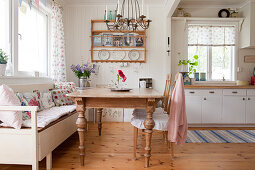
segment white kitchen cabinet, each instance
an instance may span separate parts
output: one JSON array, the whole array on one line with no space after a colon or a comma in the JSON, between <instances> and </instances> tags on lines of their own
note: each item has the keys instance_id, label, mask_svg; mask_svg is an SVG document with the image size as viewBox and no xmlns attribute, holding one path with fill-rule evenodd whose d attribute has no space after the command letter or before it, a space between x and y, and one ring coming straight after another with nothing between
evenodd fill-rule
<instances>
[{"instance_id":1,"label":"white kitchen cabinet","mask_svg":"<svg viewBox=\"0 0 255 170\"><path fill-rule=\"evenodd\" d=\"M223 109L222 114L221 123L226 124L244 124L245 122L245 116L246 100L246 96L241 96L235 95L237 96L232 95L234 96L223 96Z\"/></svg>"},{"instance_id":2,"label":"white kitchen cabinet","mask_svg":"<svg viewBox=\"0 0 255 170\"><path fill-rule=\"evenodd\" d=\"M255 2L253 1L248 1L242 8L241 7L239 11L240 17L241 17L245 18L243 22L240 26L241 27L240 40L240 47L243 48L255 48L255 35L254 31L255 27Z\"/></svg>"},{"instance_id":3,"label":"white kitchen cabinet","mask_svg":"<svg viewBox=\"0 0 255 170\"><path fill-rule=\"evenodd\" d=\"M211 124L215 123L216 124L221 122L222 103L222 96L214 95L209 95L207 96L203 96L202 99L202 123L205 124Z\"/></svg>"},{"instance_id":4,"label":"white kitchen cabinet","mask_svg":"<svg viewBox=\"0 0 255 170\"><path fill-rule=\"evenodd\" d=\"M246 123L253 124L255 124L255 96L248 96L246 102Z\"/></svg>"},{"instance_id":5,"label":"white kitchen cabinet","mask_svg":"<svg viewBox=\"0 0 255 170\"><path fill-rule=\"evenodd\" d=\"M199 124L203 125L210 124L232 125L239 124L245 125L246 124L255 124L255 89L185 89L186 106L186 110L187 118L189 124Z\"/></svg>"},{"instance_id":6,"label":"white kitchen cabinet","mask_svg":"<svg viewBox=\"0 0 255 170\"><path fill-rule=\"evenodd\" d=\"M201 100L201 96L193 95L187 95L185 96L186 110L188 124L200 124L202 123L201 114L202 114L201 105L202 101Z\"/></svg>"}]
</instances>

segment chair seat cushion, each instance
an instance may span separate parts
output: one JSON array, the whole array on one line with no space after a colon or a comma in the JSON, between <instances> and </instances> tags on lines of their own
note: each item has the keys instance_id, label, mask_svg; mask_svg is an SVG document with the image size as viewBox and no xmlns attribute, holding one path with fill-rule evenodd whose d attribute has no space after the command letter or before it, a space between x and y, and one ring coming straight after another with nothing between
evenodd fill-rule
<instances>
[{"instance_id":1,"label":"chair seat cushion","mask_svg":"<svg viewBox=\"0 0 255 170\"><path fill-rule=\"evenodd\" d=\"M146 115L146 110L144 109L134 109L132 116L133 114L133 116L142 115ZM165 112L163 108L159 107L160 108L155 108L155 110L154 114L165 114L168 112Z\"/></svg>"},{"instance_id":2,"label":"chair seat cushion","mask_svg":"<svg viewBox=\"0 0 255 170\"><path fill-rule=\"evenodd\" d=\"M153 114L153 119L155 123L155 127L153 129L157 130L166 131L167 131L168 127L168 123L169 115L167 114ZM134 116L131 120L131 124L137 128L140 129L147 129L144 126L144 122L146 118L146 115L145 115L139 114L141 115Z\"/></svg>"},{"instance_id":3,"label":"chair seat cushion","mask_svg":"<svg viewBox=\"0 0 255 170\"><path fill-rule=\"evenodd\" d=\"M37 127L42 128L46 126L52 122L69 113L74 111L76 108L76 106L74 105L68 105L66 106L54 107L47 109L44 110L37 113ZM24 121L23 122L23 127L31 127L31 119L29 119Z\"/></svg>"}]
</instances>

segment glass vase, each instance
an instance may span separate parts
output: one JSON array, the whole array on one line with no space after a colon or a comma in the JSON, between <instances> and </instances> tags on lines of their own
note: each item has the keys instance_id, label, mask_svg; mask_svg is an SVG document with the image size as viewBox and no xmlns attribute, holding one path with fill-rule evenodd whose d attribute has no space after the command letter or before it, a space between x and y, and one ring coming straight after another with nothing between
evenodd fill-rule
<instances>
[{"instance_id":1,"label":"glass vase","mask_svg":"<svg viewBox=\"0 0 255 170\"><path fill-rule=\"evenodd\" d=\"M107 13L105 9L104 18L105 21L106 19Z\"/></svg>"},{"instance_id":2,"label":"glass vase","mask_svg":"<svg viewBox=\"0 0 255 170\"><path fill-rule=\"evenodd\" d=\"M114 19L112 17L112 11L109 12L109 18L108 16L109 20L110 20Z\"/></svg>"}]
</instances>

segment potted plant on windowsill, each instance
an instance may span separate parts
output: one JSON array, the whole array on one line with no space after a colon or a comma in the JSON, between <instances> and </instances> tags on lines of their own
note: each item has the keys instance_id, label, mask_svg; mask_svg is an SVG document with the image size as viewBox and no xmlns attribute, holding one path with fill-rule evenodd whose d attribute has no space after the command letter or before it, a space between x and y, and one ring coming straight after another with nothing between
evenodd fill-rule
<instances>
[{"instance_id":1,"label":"potted plant on windowsill","mask_svg":"<svg viewBox=\"0 0 255 170\"><path fill-rule=\"evenodd\" d=\"M72 64L71 69L75 74L75 76L79 78L79 85L80 89L84 89L86 88L88 83L88 79L90 78L91 74L91 73L95 73L95 64L87 63L82 65L77 64L79 65L73 65Z\"/></svg>"},{"instance_id":2,"label":"potted plant on windowsill","mask_svg":"<svg viewBox=\"0 0 255 170\"><path fill-rule=\"evenodd\" d=\"M189 60L179 60L178 66L188 66L188 72L181 72L183 76L184 81L185 79L189 79L190 80L185 81L184 82L185 86L186 84L189 85L191 84L191 80L189 76L192 74L196 73L196 69L198 65L198 57L199 59L198 55L194 55L192 60L188 59Z\"/></svg>"},{"instance_id":3,"label":"potted plant on windowsill","mask_svg":"<svg viewBox=\"0 0 255 170\"><path fill-rule=\"evenodd\" d=\"M7 62L8 57L6 53L2 51L4 50L0 49L0 76L4 76L5 74Z\"/></svg>"}]
</instances>

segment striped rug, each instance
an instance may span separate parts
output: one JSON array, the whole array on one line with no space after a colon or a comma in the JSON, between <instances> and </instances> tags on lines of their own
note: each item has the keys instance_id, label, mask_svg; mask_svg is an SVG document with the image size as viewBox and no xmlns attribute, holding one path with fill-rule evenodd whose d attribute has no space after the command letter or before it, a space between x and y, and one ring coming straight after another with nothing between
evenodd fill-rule
<instances>
[{"instance_id":1,"label":"striped rug","mask_svg":"<svg viewBox=\"0 0 255 170\"><path fill-rule=\"evenodd\" d=\"M188 130L187 138L186 143L255 143L255 130Z\"/></svg>"}]
</instances>

